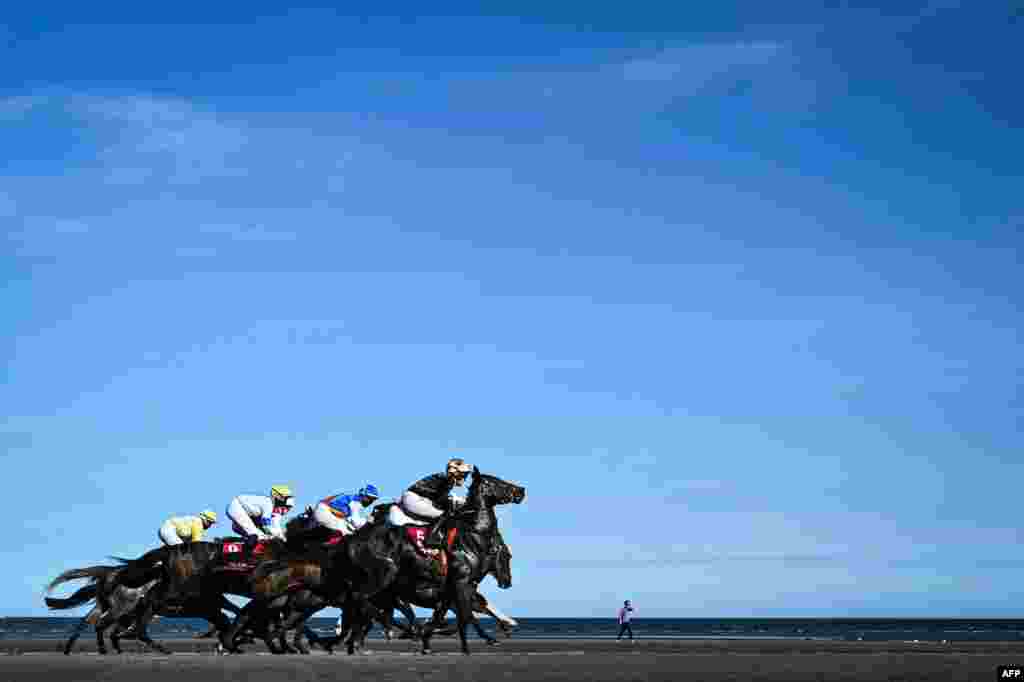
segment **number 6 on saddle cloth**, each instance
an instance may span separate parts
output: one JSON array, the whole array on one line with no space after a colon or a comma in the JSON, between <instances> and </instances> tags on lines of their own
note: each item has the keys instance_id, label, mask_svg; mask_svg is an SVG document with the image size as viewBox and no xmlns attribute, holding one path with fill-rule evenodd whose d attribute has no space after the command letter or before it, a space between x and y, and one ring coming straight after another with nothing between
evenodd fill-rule
<instances>
[{"instance_id":1,"label":"number 6 on saddle cloth","mask_svg":"<svg viewBox=\"0 0 1024 682\"><path fill-rule=\"evenodd\" d=\"M248 543L243 541L229 540L222 543L222 556L225 563L223 567L224 570L250 570L262 556L265 550L264 542Z\"/></svg>"}]
</instances>

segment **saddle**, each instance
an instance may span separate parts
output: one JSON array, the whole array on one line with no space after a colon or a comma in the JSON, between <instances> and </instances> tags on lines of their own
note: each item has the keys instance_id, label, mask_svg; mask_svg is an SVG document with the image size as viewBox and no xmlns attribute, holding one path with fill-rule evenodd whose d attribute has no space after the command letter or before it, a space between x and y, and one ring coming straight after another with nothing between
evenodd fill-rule
<instances>
[{"instance_id":1,"label":"saddle","mask_svg":"<svg viewBox=\"0 0 1024 682\"><path fill-rule=\"evenodd\" d=\"M221 541L221 555L223 563L218 569L225 571L250 572L263 558L266 548L266 543L261 541L254 543L248 543L242 538L226 538Z\"/></svg>"},{"instance_id":2,"label":"saddle","mask_svg":"<svg viewBox=\"0 0 1024 682\"><path fill-rule=\"evenodd\" d=\"M407 537L420 555L432 560L432 567L442 579L447 575L448 555L451 551L457 535L457 528L453 526L443 530L447 519L443 519L429 529L425 527L408 525L404 527Z\"/></svg>"},{"instance_id":3,"label":"saddle","mask_svg":"<svg viewBox=\"0 0 1024 682\"><path fill-rule=\"evenodd\" d=\"M290 547L301 549L309 548L318 546L331 547L340 543L345 537L340 533L316 524L315 524L301 529L288 535L288 543Z\"/></svg>"}]
</instances>

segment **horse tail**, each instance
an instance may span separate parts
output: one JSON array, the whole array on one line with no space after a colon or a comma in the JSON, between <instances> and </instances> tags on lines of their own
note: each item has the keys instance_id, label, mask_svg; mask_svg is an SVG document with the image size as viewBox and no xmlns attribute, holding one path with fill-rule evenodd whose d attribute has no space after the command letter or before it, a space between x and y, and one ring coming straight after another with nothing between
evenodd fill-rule
<instances>
[{"instance_id":1,"label":"horse tail","mask_svg":"<svg viewBox=\"0 0 1024 682\"><path fill-rule=\"evenodd\" d=\"M47 587L47 592L51 592L59 585L73 580L84 579L88 579L93 583L104 579L111 573L120 570L119 568L107 566L92 566L83 568L73 569L64 572L57 576Z\"/></svg>"},{"instance_id":2,"label":"horse tail","mask_svg":"<svg viewBox=\"0 0 1024 682\"><path fill-rule=\"evenodd\" d=\"M44 600L47 606L52 610L65 610L74 608L94 601L97 597L98 589L96 583L92 583L83 587L78 590L68 598L56 598L46 597Z\"/></svg>"}]
</instances>

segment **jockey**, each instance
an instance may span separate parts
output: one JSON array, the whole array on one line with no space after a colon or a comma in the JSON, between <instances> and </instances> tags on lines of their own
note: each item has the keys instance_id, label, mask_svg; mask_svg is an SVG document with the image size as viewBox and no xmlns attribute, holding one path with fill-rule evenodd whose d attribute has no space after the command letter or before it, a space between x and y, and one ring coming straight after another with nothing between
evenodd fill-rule
<instances>
[{"instance_id":1,"label":"jockey","mask_svg":"<svg viewBox=\"0 0 1024 682\"><path fill-rule=\"evenodd\" d=\"M247 542L265 540L272 537L284 539L284 530L281 523L282 516L290 512L294 505L294 499L291 489L285 485L276 485L271 488L271 497L251 495L240 495L231 500L226 511L228 518L233 521L232 530L245 538Z\"/></svg>"},{"instance_id":2,"label":"jockey","mask_svg":"<svg viewBox=\"0 0 1024 682\"><path fill-rule=\"evenodd\" d=\"M454 487L464 485L466 477L472 470L472 466L457 457L448 461L445 472L433 474L417 481L406 490L396 505L392 506L389 513L389 524L400 526L425 526L436 521L446 513L459 508L465 503L465 498L451 494ZM424 546L425 532L415 532L415 542L417 547L423 554L434 555Z\"/></svg>"},{"instance_id":3,"label":"jockey","mask_svg":"<svg viewBox=\"0 0 1024 682\"><path fill-rule=\"evenodd\" d=\"M180 545L186 542L198 542L202 540L205 531L217 522L217 518L215 512L208 510L203 510L196 516L171 517L162 524L157 535L166 546Z\"/></svg>"},{"instance_id":4,"label":"jockey","mask_svg":"<svg viewBox=\"0 0 1024 682\"><path fill-rule=\"evenodd\" d=\"M367 523L370 515L369 508L379 497L379 490L372 484L368 484L352 495L340 494L325 498L316 505L313 513L313 517L317 523L344 537L353 533Z\"/></svg>"}]
</instances>

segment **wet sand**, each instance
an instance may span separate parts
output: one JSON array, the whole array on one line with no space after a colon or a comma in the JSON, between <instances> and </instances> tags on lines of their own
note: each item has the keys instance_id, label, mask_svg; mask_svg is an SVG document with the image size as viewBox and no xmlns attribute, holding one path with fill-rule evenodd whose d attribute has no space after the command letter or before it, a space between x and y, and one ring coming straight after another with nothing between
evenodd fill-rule
<instances>
[{"instance_id":1,"label":"wet sand","mask_svg":"<svg viewBox=\"0 0 1024 682\"><path fill-rule=\"evenodd\" d=\"M433 656L420 656L411 642L371 642L372 654L348 657L342 653L330 655L316 649L312 655L270 656L261 645L248 645L246 654L216 657L208 640L165 641L176 654L169 656L141 651L136 642L126 642L125 655L97 656L93 641L84 641L76 654L65 656L56 651L61 642L0 640L0 682L53 682L66 680L145 681L218 682L237 679L264 682L330 680L392 681L463 680L534 682L553 680L623 681L628 680L678 681L683 680L995 680L997 665L1024 663L1024 643L965 643L831 642L779 640L639 640L633 644L602 640L503 640L500 647L489 647L475 638L471 640L472 657L459 655L456 641L437 640Z\"/></svg>"}]
</instances>

